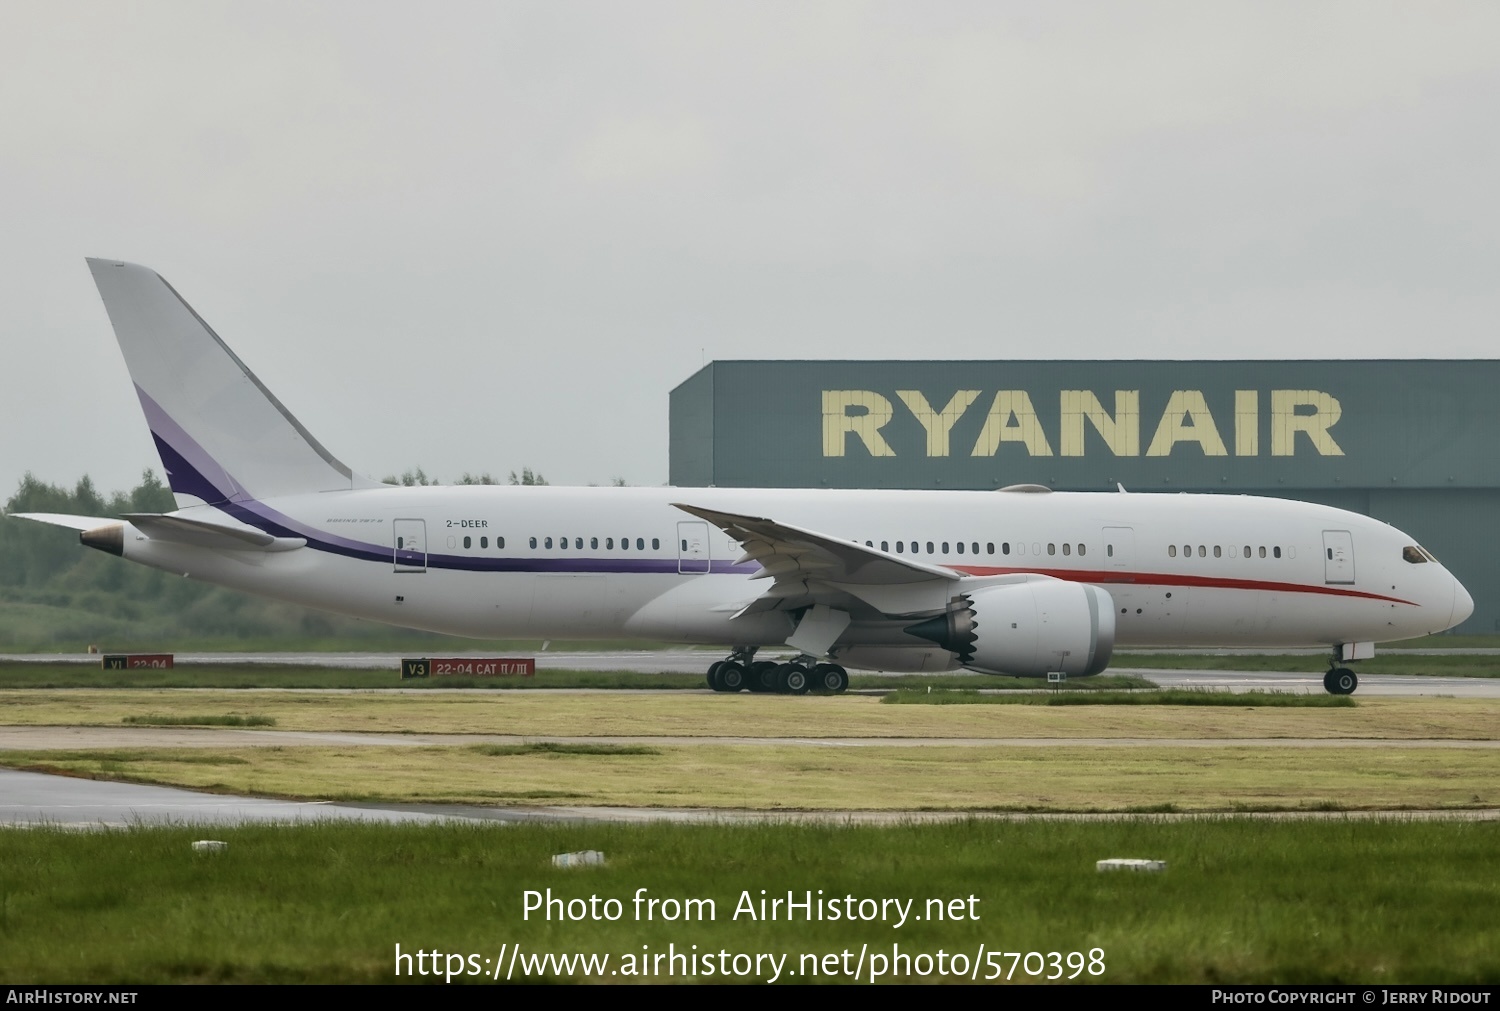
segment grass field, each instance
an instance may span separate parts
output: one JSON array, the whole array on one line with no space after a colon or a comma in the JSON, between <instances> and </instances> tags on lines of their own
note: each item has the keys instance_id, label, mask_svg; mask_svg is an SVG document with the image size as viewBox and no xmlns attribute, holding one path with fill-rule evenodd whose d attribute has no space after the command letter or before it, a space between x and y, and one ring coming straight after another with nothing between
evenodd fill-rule
<instances>
[{"instance_id":1,"label":"grass field","mask_svg":"<svg viewBox=\"0 0 1500 1011\"><path fill-rule=\"evenodd\" d=\"M886 705L876 695L812 698L694 693L190 691L90 686L0 690L0 724L18 729L92 725L135 741L187 731L207 738L200 746L0 751L6 766L248 794L387 803L897 811L1110 812L1137 816L1111 823L969 821L930 826L585 824L152 828L84 833L38 829L3 833L0 848L0 982L434 982L434 975L396 975L396 954L441 951L455 982L486 982L502 963L516 980L846 982L852 980L959 982L1011 972L1013 982L1077 973L1076 982L1500 983L1500 823L1216 819L1163 823L1150 813L1326 812L1497 808L1500 750L1476 745L1500 734L1500 705L1488 699L1358 697L1333 708L1285 708L1272 699L1236 696L1230 706L1120 704L1109 692L1001 697L1104 702L1091 705ZM733 916L740 900L818 894L909 901L920 916L931 899L964 919L787 922ZM551 890L560 899L620 899L617 921L527 918L525 892ZM643 887L648 897L713 900L713 920L636 920L631 899ZM278 744L306 732L376 733L411 744ZM1097 874L1094 861L1119 856L1166 859L1166 874ZM605 867L555 869L550 855L594 848L607 854ZM226 853L194 854L188 843L206 837L228 841ZM541 956L609 956L609 963L536 962ZM1296 747L1291 739L1341 743L1343 747ZM461 735L435 747L417 734ZM917 736L954 743L901 746Z\"/></svg>"},{"instance_id":2,"label":"grass field","mask_svg":"<svg viewBox=\"0 0 1500 1011\"><path fill-rule=\"evenodd\" d=\"M786 809L1110 811L1364 810L1493 806L1500 750L1466 745L1496 739L1498 706L1485 699L1373 698L1342 708L1289 708L1246 701L1230 707L1106 705L892 706L867 695L818 698L667 693L617 695L533 693L398 694L143 690L6 692L4 722L14 727L95 726L114 730L108 749L77 752L76 745L0 752L0 765L213 790L300 798L412 802ZM645 752L485 749L550 740L573 744L646 745ZM1298 748L1303 741L1386 741L1381 747ZM286 737L287 733L352 733L343 744ZM171 747L176 726L197 729L191 746ZM1454 744L1444 749L1417 744L1429 738ZM902 746L911 738L955 743ZM1286 748L1263 743L1287 738Z\"/></svg>"},{"instance_id":3,"label":"grass field","mask_svg":"<svg viewBox=\"0 0 1500 1011\"><path fill-rule=\"evenodd\" d=\"M1370 697L1345 708L1286 708L1246 703L1229 707L1179 706L885 706L878 696L803 697L669 693L352 693L141 690L16 690L0 693L0 725L119 726L129 717L220 716L271 718L277 731L333 731L569 737L592 736L1139 738L1440 738L1488 740L1500 733L1500 703L1487 699Z\"/></svg>"},{"instance_id":4,"label":"grass field","mask_svg":"<svg viewBox=\"0 0 1500 1011\"><path fill-rule=\"evenodd\" d=\"M1051 974L1104 983L1494 983L1500 980L1500 826L1491 824L1228 821L1169 824L1147 821L1092 824L983 822L903 827L586 825L391 827L327 824L293 829L254 827L212 830L229 848L207 856L189 848L205 832L188 828L79 833L42 830L7 834L0 852L0 979L9 982L434 982L409 958L398 979L396 953L441 952L455 983L504 979L590 979L606 982L847 981L966 981L1012 971L1013 984ZM787 895L854 910L856 919L751 919L743 904ZM563 901L598 897L599 920L570 921L526 910L528 890ZM697 919L636 916L633 896L696 901ZM1097 873L1096 860L1120 856L1162 858L1169 868L1162 874ZM603 867L554 869L551 854L593 849L606 854ZM589 969L533 959L574 955L609 956Z\"/></svg>"},{"instance_id":5,"label":"grass field","mask_svg":"<svg viewBox=\"0 0 1500 1011\"><path fill-rule=\"evenodd\" d=\"M1082 743L1041 746L962 746L672 745L596 750L488 749L494 746L390 747L134 748L0 752L0 763L13 768L177 786L228 793L320 800L448 804L839 811L976 810L1039 812L1201 812L1460 809L1500 806L1500 753L1493 749L1383 746L1331 749L1226 745L1202 747L1132 746L1107 749Z\"/></svg>"}]
</instances>

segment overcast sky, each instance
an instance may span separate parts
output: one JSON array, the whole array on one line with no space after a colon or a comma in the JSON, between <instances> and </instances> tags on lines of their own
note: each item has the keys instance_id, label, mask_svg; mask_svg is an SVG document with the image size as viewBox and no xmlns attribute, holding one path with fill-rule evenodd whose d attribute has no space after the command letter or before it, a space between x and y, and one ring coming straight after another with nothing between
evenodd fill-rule
<instances>
[{"instance_id":1,"label":"overcast sky","mask_svg":"<svg viewBox=\"0 0 1500 1011\"><path fill-rule=\"evenodd\" d=\"M2 0L0 21L0 501L26 472L69 485L86 471L105 490L129 486L158 461L83 257L125 258L159 270L336 456L376 478L418 465L442 479L533 466L555 483L665 482L669 390L713 358L1066 358L1495 357L1500 289L1500 3L1458 3L601 3L42 2Z\"/></svg>"}]
</instances>

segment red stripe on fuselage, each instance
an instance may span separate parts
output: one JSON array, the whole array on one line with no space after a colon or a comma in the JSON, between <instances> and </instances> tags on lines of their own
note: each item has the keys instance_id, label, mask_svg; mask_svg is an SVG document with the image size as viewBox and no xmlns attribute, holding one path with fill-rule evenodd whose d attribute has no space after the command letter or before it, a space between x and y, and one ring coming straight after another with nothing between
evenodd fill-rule
<instances>
[{"instance_id":1,"label":"red stripe on fuselage","mask_svg":"<svg viewBox=\"0 0 1500 1011\"><path fill-rule=\"evenodd\" d=\"M1411 601L1369 592L1328 585L1313 585L1261 580L1159 573L1141 573L1107 570L1050 569L1025 567L949 566L956 571L975 576L1022 574L1037 574L1070 581L1104 585L1113 584L1190 587L1319 594L1377 600L1414 606L1419 606Z\"/></svg>"}]
</instances>

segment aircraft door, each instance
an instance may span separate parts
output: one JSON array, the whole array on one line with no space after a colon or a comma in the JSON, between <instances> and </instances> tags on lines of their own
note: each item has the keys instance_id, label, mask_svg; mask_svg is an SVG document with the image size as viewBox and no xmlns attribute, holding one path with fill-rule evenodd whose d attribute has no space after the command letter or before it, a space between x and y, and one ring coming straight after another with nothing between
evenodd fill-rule
<instances>
[{"instance_id":1,"label":"aircraft door","mask_svg":"<svg viewBox=\"0 0 1500 1011\"><path fill-rule=\"evenodd\" d=\"M425 530L425 521L421 519L397 519L393 521L394 553L394 572L426 572L427 556Z\"/></svg>"},{"instance_id":2,"label":"aircraft door","mask_svg":"<svg viewBox=\"0 0 1500 1011\"><path fill-rule=\"evenodd\" d=\"M679 554L679 573L700 574L709 572L710 561L708 524L701 521L681 521L677 523Z\"/></svg>"},{"instance_id":3,"label":"aircraft door","mask_svg":"<svg viewBox=\"0 0 1500 1011\"><path fill-rule=\"evenodd\" d=\"M1129 527L1105 527L1102 531L1106 567L1110 569L1130 569L1134 562L1134 530Z\"/></svg>"},{"instance_id":4,"label":"aircraft door","mask_svg":"<svg viewBox=\"0 0 1500 1011\"><path fill-rule=\"evenodd\" d=\"M1353 584L1355 580L1355 572L1352 541L1352 536L1349 531L1325 530L1323 534L1325 553L1325 584Z\"/></svg>"}]
</instances>

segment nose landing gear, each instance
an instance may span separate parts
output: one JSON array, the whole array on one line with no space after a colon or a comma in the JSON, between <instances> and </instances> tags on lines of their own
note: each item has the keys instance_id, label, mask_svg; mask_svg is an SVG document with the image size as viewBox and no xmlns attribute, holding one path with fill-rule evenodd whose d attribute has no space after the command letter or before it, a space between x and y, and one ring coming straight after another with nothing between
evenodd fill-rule
<instances>
[{"instance_id":1,"label":"nose landing gear","mask_svg":"<svg viewBox=\"0 0 1500 1011\"><path fill-rule=\"evenodd\" d=\"M1354 693L1358 686L1358 678L1352 670L1346 667L1333 667L1324 676L1323 682L1325 688L1329 693L1337 695L1349 695Z\"/></svg>"}]
</instances>

